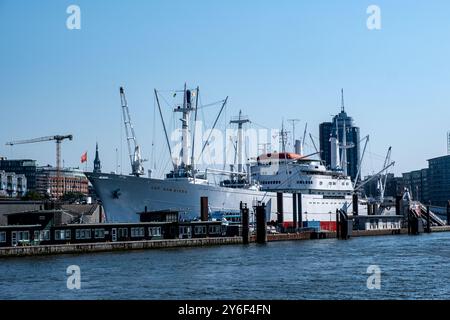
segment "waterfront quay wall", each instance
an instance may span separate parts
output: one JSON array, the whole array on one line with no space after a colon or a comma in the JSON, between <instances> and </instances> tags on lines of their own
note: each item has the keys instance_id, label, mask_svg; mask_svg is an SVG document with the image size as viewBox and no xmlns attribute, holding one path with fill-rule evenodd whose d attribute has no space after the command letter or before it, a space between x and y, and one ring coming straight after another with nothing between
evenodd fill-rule
<instances>
[{"instance_id":1,"label":"waterfront quay wall","mask_svg":"<svg viewBox=\"0 0 450 320\"><path fill-rule=\"evenodd\" d=\"M235 245L244 243L242 237L233 237L200 238L190 239L176 239L154 240L90 243L74 244L46 245L24 246L8 247L0 248L0 258L42 255L67 254L77 254L101 252L120 251L155 249L185 247L194 247L228 245ZM318 239L327 239L336 238L336 232L321 232L308 231L304 232L279 234L267 234L267 242L280 241L288 241ZM352 237L373 236L400 235L408 235L408 230L403 228L394 230L353 230ZM431 232L450 232L450 226L443 226L441 227L432 227ZM249 242L256 242L256 236L252 235Z\"/></svg>"},{"instance_id":2,"label":"waterfront quay wall","mask_svg":"<svg viewBox=\"0 0 450 320\"><path fill-rule=\"evenodd\" d=\"M142 241L107 242L95 243L72 244L50 245L21 246L0 248L0 257L11 257L26 256L41 255L64 254L72 254L98 252L136 250L182 247L193 247L217 245L242 244L242 237L221 237L219 238L207 238L185 239L150 240Z\"/></svg>"}]
</instances>

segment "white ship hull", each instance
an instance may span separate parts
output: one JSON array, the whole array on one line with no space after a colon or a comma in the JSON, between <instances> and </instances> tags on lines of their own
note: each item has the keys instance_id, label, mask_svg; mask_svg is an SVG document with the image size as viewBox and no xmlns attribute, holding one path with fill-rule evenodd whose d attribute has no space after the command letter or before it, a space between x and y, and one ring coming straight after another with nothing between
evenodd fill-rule
<instances>
[{"instance_id":1,"label":"white ship hull","mask_svg":"<svg viewBox=\"0 0 450 320\"><path fill-rule=\"evenodd\" d=\"M86 173L104 206L108 222L139 222L139 213L146 211L153 211L168 210L179 211L181 220L193 220L200 217L200 197L208 197L209 212L238 212L241 200L250 208L259 201L266 203L268 215L267 219L276 217L276 193L263 192L255 190L235 188L227 188L209 184L197 184L184 179L154 179L122 175L93 173ZM286 205L292 202L292 196L286 193L283 198ZM292 206L285 209L291 210Z\"/></svg>"},{"instance_id":2,"label":"white ship hull","mask_svg":"<svg viewBox=\"0 0 450 320\"><path fill-rule=\"evenodd\" d=\"M215 215L219 212L239 212L240 202L246 203L252 212L254 206L258 201L265 202L267 209L267 221L278 221L277 193L237 188L229 188L208 184L196 184L184 179L171 179L163 180L121 175L96 173L86 173L102 202L106 213L107 222L140 222L139 213L146 211L172 210L180 212L180 220L191 220L198 219L200 215L200 197L208 197L208 202L210 215ZM322 229L335 230L335 210L351 206L351 197L331 198L325 198L321 195L305 194L302 198L302 221L320 221ZM285 227L292 225L294 219L292 212L293 205L292 194L283 194L283 223Z\"/></svg>"}]
</instances>

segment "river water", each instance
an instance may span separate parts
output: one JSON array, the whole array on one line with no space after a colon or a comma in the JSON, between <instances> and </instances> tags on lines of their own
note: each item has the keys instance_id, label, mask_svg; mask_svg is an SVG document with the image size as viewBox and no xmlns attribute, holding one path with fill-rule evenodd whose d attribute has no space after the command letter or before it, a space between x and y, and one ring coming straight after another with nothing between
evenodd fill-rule
<instances>
[{"instance_id":1,"label":"river water","mask_svg":"<svg viewBox=\"0 0 450 320\"><path fill-rule=\"evenodd\" d=\"M450 299L450 233L435 233L430 235L410 236L363 237L342 241L332 239L306 241L274 242L263 245L237 245L195 248L182 248L124 252L0 259L0 299ZM79 266L81 288L70 290L67 285L67 268L72 265ZM367 274L367 268L372 265L380 270L380 289L368 289L367 283L376 284L373 273Z\"/></svg>"}]
</instances>

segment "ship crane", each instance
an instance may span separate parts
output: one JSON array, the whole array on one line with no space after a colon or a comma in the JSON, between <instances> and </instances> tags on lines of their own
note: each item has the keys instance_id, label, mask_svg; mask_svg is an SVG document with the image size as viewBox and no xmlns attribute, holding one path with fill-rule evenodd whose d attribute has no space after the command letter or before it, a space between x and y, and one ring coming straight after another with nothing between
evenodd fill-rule
<instances>
[{"instance_id":1,"label":"ship crane","mask_svg":"<svg viewBox=\"0 0 450 320\"><path fill-rule=\"evenodd\" d=\"M57 188L59 192L61 190L60 186L61 178L61 143L62 141L67 139L69 140L73 140L73 135L69 134L70 135L59 135L49 136L31 139L24 140L20 140L8 142L5 144L11 146L21 144L40 143L38 142L55 141L56 143L56 161L57 183Z\"/></svg>"},{"instance_id":2,"label":"ship crane","mask_svg":"<svg viewBox=\"0 0 450 320\"><path fill-rule=\"evenodd\" d=\"M384 197L386 186L388 176L387 173L379 177L379 181L380 195L380 200L381 204L384 200ZM390 161L391 157L391 155L392 147L389 147L385 160L384 165L385 168Z\"/></svg>"},{"instance_id":3,"label":"ship crane","mask_svg":"<svg viewBox=\"0 0 450 320\"><path fill-rule=\"evenodd\" d=\"M132 171L131 175L138 176L144 175L144 170L143 163L145 160L141 158L140 146L138 145L134 129L131 120L128 106L125 94L123 87L120 87L120 94L123 116L127 143Z\"/></svg>"}]
</instances>

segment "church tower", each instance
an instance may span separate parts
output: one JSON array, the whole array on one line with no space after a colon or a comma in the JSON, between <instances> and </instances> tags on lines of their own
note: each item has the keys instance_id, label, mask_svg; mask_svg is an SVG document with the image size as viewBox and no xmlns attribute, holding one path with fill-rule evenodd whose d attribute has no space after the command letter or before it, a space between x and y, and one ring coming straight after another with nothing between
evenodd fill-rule
<instances>
[{"instance_id":1,"label":"church tower","mask_svg":"<svg viewBox=\"0 0 450 320\"><path fill-rule=\"evenodd\" d=\"M101 163L99 157L98 147L98 143L96 143L96 150L94 162L94 168L93 172L96 173L101 173Z\"/></svg>"}]
</instances>

